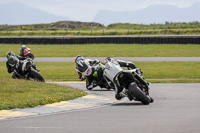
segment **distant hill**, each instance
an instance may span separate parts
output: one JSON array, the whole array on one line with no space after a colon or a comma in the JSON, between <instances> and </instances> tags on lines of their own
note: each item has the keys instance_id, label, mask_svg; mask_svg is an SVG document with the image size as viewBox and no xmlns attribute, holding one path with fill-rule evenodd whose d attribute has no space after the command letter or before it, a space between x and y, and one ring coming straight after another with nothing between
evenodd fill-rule
<instances>
[{"instance_id":1,"label":"distant hill","mask_svg":"<svg viewBox=\"0 0 200 133\"><path fill-rule=\"evenodd\" d=\"M33 8L24 4L18 2L14 2L12 3L0 5L0 24L29 24L44 23L48 23L65 20L71 20L68 18L66 18L54 15L46 12L39 9Z\"/></svg>"},{"instance_id":2,"label":"distant hill","mask_svg":"<svg viewBox=\"0 0 200 133\"><path fill-rule=\"evenodd\" d=\"M103 26L99 23L93 22L88 22L72 21L60 21L56 22L43 24L34 24L34 27L40 29L44 27L47 28L63 28L78 29L79 27L81 28L90 27L92 25L94 27L101 27ZM28 26L30 25L25 25Z\"/></svg>"},{"instance_id":3,"label":"distant hill","mask_svg":"<svg viewBox=\"0 0 200 133\"><path fill-rule=\"evenodd\" d=\"M196 3L191 6L192 7L184 8L179 8L174 6L168 5L157 5L151 6L141 10L133 11L119 11L121 12L113 11L107 11L103 10L98 12L96 16L94 17L93 21L96 22L107 25L113 23L141 23L148 24L156 22L154 23L165 23L165 21L172 22L185 22L200 21L200 15L198 14L200 11L200 3Z\"/></svg>"},{"instance_id":4,"label":"distant hill","mask_svg":"<svg viewBox=\"0 0 200 133\"><path fill-rule=\"evenodd\" d=\"M58 21L60 22L50 23L48 26L48 28L56 27L59 28L67 28L67 27L72 29L79 28L79 27L82 28L93 26L94 27L101 27L103 26L99 23L93 22L87 22L73 21Z\"/></svg>"},{"instance_id":5,"label":"distant hill","mask_svg":"<svg viewBox=\"0 0 200 133\"><path fill-rule=\"evenodd\" d=\"M40 24L42 23L34 24L29 24L13 25L14 24L9 25L9 28L20 29L20 28L22 25L24 29L25 28L31 30L33 27L33 25L35 29L51 29L51 30L55 28L62 29L68 29L66 28L72 29L87 28L92 26L95 27L101 27L103 26L99 23L93 22L88 22L72 21L57 21L59 22L48 23L44 23ZM7 29L6 25L2 25L4 24L0 25L0 30L7 30L6 27Z\"/></svg>"}]
</instances>

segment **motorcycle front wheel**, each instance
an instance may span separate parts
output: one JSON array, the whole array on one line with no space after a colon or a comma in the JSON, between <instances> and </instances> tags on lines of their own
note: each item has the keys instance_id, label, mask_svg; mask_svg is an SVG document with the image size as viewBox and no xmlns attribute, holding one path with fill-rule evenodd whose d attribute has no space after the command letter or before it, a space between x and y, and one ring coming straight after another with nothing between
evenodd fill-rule
<instances>
[{"instance_id":1,"label":"motorcycle front wheel","mask_svg":"<svg viewBox=\"0 0 200 133\"><path fill-rule=\"evenodd\" d=\"M28 79L36 81L45 82L45 81L41 74L35 70L31 70L29 73Z\"/></svg>"},{"instance_id":2,"label":"motorcycle front wheel","mask_svg":"<svg viewBox=\"0 0 200 133\"><path fill-rule=\"evenodd\" d=\"M88 90L92 90L94 88L89 87L89 82L87 78L86 79L86 87Z\"/></svg>"},{"instance_id":3,"label":"motorcycle front wheel","mask_svg":"<svg viewBox=\"0 0 200 133\"><path fill-rule=\"evenodd\" d=\"M149 97L146 95L145 94L134 82L129 85L129 90L132 96L136 98L137 100L141 101L144 105L148 105L151 101L150 97Z\"/></svg>"}]
</instances>

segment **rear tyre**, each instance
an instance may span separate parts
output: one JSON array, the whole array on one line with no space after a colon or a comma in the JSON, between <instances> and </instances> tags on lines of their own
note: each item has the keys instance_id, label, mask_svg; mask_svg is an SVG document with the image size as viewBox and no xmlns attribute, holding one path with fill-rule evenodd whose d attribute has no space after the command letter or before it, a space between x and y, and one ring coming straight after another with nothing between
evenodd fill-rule
<instances>
[{"instance_id":1,"label":"rear tyre","mask_svg":"<svg viewBox=\"0 0 200 133\"><path fill-rule=\"evenodd\" d=\"M39 73L35 70L31 70L29 74L29 79L33 79L35 81L45 82L45 81L41 74Z\"/></svg>"},{"instance_id":2,"label":"rear tyre","mask_svg":"<svg viewBox=\"0 0 200 133\"><path fill-rule=\"evenodd\" d=\"M144 93L135 83L131 83L129 86L129 88L131 95L137 99L137 100L141 101L144 105L148 105L151 101L150 97L149 97L146 95Z\"/></svg>"}]
</instances>

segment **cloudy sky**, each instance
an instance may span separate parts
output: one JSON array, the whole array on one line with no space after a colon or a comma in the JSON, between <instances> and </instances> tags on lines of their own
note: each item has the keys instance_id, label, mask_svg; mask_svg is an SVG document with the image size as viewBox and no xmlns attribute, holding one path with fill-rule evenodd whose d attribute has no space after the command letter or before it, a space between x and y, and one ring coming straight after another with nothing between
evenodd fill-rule
<instances>
[{"instance_id":1,"label":"cloudy sky","mask_svg":"<svg viewBox=\"0 0 200 133\"><path fill-rule=\"evenodd\" d=\"M40 9L58 16L67 17L73 20L84 21L92 21L93 17L97 14L97 12L101 10L120 11L132 11L137 10L153 5L164 4L173 5L182 8L188 7L197 2L200 2L200 0L139 0L90 0L0 0L0 4L2 4L14 2L20 2L29 6Z\"/></svg>"}]
</instances>

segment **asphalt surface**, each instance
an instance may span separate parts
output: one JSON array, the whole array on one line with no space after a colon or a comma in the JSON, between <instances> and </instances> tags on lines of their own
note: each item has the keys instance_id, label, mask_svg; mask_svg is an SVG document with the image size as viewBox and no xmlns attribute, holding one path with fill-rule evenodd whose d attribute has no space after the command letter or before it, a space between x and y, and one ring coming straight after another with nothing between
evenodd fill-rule
<instances>
[{"instance_id":1,"label":"asphalt surface","mask_svg":"<svg viewBox=\"0 0 200 133\"><path fill-rule=\"evenodd\" d=\"M112 132L121 133L128 133L132 132L137 133L189 133L187 132L196 133L200 133L200 103L199 105L200 97L199 98L200 90L200 83L186 83L170 84L172 83L165 84L150 84L151 89L150 92L154 98L155 102L149 105L143 105L139 102L134 101L130 101L126 98L120 101L99 106L83 109L71 111L65 111L43 115L31 116L20 118L15 118L3 120L0 120L0 133L68 133L114 133ZM114 91L108 91L97 88L90 92L100 96L108 93L108 96L114 96ZM85 84L69 83L71 84L63 84L70 86L78 88L85 90Z\"/></svg>"},{"instance_id":2,"label":"asphalt surface","mask_svg":"<svg viewBox=\"0 0 200 133\"><path fill-rule=\"evenodd\" d=\"M182 62L189 61L195 61L200 62L200 57L114 57L114 59L118 59L128 61L149 61L153 62L168 61L178 61ZM34 60L34 62L74 62L75 57L36 57ZM103 60L107 57L88 57L86 58L93 59L97 59L101 61L105 61ZM7 59L3 57L0 57L0 62L6 61Z\"/></svg>"}]
</instances>

